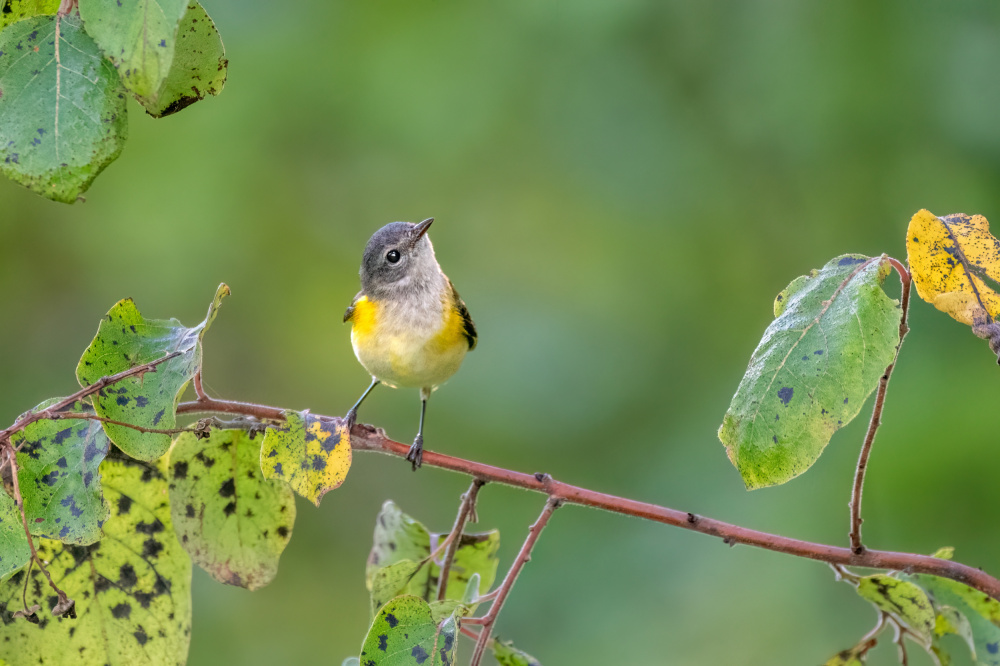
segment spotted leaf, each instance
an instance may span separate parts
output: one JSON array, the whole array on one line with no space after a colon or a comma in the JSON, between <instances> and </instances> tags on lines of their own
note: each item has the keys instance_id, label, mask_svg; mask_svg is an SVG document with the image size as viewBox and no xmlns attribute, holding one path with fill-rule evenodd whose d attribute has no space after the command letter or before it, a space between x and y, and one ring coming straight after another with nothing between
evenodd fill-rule
<instances>
[{"instance_id":1,"label":"spotted leaf","mask_svg":"<svg viewBox=\"0 0 1000 666\"><path fill-rule=\"evenodd\" d=\"M218 581L254 590L268 584L277 573L279 558L290 538L295 519L294 495L285 482L264 480L259 465L260 438L252 439L244 430L213 430L208 439L199 439L192 433L182 433L176 440L170 452L169 461L171 511L174 527L181 542L194 561Z\"/></svg>"},{"instance_id":2,"label":"spotted leaf","mask_svg":"<svg viewBox=\"0 0 1000 666\"><path fill-rule=\"evenodd\" d=\"M167 77L174 59L179 25L188 5L188 0L79 0L79 10L88 32L117 70L125 87L141 100L156 101L164 81Z\"/></svg>"},{"instance_id":3,"label":"spotted leaf","mask_svg":"<svg viewBox=\"0 0 1000 666\"><path fill-rule=\"evenodd\" d=\"M494 655L498 663L502 666L541 666L540 662L535 658L528 654L514 647L512 643L508 641L502 641L495 639L493 646Z\"/></svg>"},{"instance_id":4,"label":"spotted leaf","mask_svg":"<svg viewBox=\"0 0 1000 666\"><path fill-rule=\"evenodd\" d=\"M902 580L886 574L876 574L859 579L857 593L863 598L871 602L880 610L889 614L900 623L911 629L913 634L923 640L925 646L929 646L935 628L935 613L927 594L913 582Z\"/></svg>"},{"instance_id":5,"label":"spotted leaf","mask_svg":"<svg viewBox=\"0 0 1000 666\"><path fill-rule=\"evenodd\" d=\"M0 582L26 565L30 558L30 551L24 530L21 515L17 508L16 502L4 492L0 490Z\"/></svg>"},{"instance_id":6,"label":"spotted leaf","mask_svg":"<svg viewBox=\"0 0 1000 666\"><path fill-rule=\"evenodd\" d=\"M871 646L857 646L840 652L829 659L824 666L863 666L866 662L867 651L872 647Z\"/></svg>"},{"instance_id":7,"label":"spotted leaf","mask_svg":"<svg viewBox=\"0 0 1000 666\"><path fill-rule=\"evenodd\" d=\"M285 412L287 422L283 427L269 428L263 442L260 453L260 466L266 479L279 479L288 483L293 490L318 506L326 493L342 484L351 466L352 456L349 434L341 419L323 419L305 412Z\"/></svg>"},{"instance_id":8,"label":"spotted leaf","mask_svg":"<svg viewBox=\"0 0 1000 666\"><path fill-rule=\"evenodd\" d=\"M149 114L155 117L163 117L179 111L209 95L219 95L226 81L228 63L222 41L214 23L200 3L190 2L180 23L174 56L167 78L163 82L155 100L139 98Z\"/></svg>"},{"instance_id":9,"label":"spotted leaf","mask_svg":"<svg viewBox=\"0 0 1000 666\"><path fill-rule=\"evenodd\" d=\"M114 510L104 527L106 538L90 546L78 546L45 539L39 540L38 551L56 582L76 601L76 619L53 617L50 613L56 599L37 566L31 569L27 603L41 605L39 624L14 619L12 614L20 608L25 571L21 571L0 587L0 656L14 666L134 664L161 665L184 664L187 657L191 615L190 592L191 562L172 533L164 467L127 459L108 459L102 464L105 492Z\"/></svg>"},{"instance_id":10,"label":"spotted leaf","mask_svg":"<svg viewBox=\"0 0 1000 666\"><path fill-rule=\"evenodd\" d=\"M959 582L930 575L921 574L905 578L918 584L927 592L939 615L943 616L945 624L940 621L935 625L939 634L954 633L968 640L971 636L970 648L976 663L986 666L1000 666L1000 602ZM966 623L959 619L957 615L964 616Z\"/></svg>"},{"instance_id":11,"label":"spotted leaf","mask_svg":"<svg viewBox=\"0 0 1000 666\"><path fill-rule=\"evenodd\" d=\"M98 421L79 419L43 419L33 423L11 437L12 444L20 449L17 455L19 485L30 530L33 535L81 545L91 544L102 538L101 527L109 516L109 507L102 494L100 466L109 450L109 441ZM92 409L80 402L64 411L93 413ZM52 399L37 406L33 411L40 411L59 400Z\"/></svg>"},{"instance_id":12,"label":"spotted leaf","mask_svg":"<svg viewBox=\"0 0 1000 666\"><path fill-rule=\"evenodd\" d=\"M457 643L458 619L453 615L437 622L433 619L430 607L424 599L413 596L399 596L381 608L370 629L363 645L360 660L368 666L451 666L455 663Z\"/></svg>"},{"instance_id":13,"label":"spotted leaf","mask_svg":"<svg viewBox=\"0 0 1000 666\"><path fill-rule=\"evenodd\" d=\"M38 16L17 22L0 32L0 170L5 176L50 199L73 204L97 175L120 154L128 133L125 99L117 73L103 58L96 44L84 30L78 15L64 17Z\"/></svg>"},{"instance_id":14,"label":"spotted leaf","mask_svg":"<svg viewBox=\"0 0 1000 666\"><path fill-rule=\"evenodd\" d=\"M1 0L0 5L2 9L0 16L0 30L18 21L28 18L41 15L54 15L59 8L60 0Z\"/></svg>"},{"instance_id":15,"label":"spotted leaf","mask_svg":"<svg viewBox=\"0 0 1000 666\"><path fill-rule=\"evenodd\" d=\"M176 428L176 406L182 392L202 364L202 338L213 320L223 297L229 294L229 288L223 283L217 291L205 320L193 328L184 327L176 320L146 320L140 313L131 299L122 300L113 307L101 322L97 335L84 353L77 368L77 376L82 387L92 384L100 379L153 361L175 352L179 355L157 366L155 372L149 372L140 377L131 377L104 388L93 398L97 415L118 421L161 430ZM148 461L161 457L170 446L171 438L168 434L143 432L124 426L105 423L104 428L111 440L129 456Z\"/></svg>"},{"instance_id":16,"label":"spotted leaf","mask_svg":"<svg viewBox=\"0 0 1000 666\"><path fill-rule=\"evenodd\" d=\"M990 232L988 221L981 215L972 216L955 214L938 217L926 210L921 210L912 217L907 233L908 260L916 291L921 298L960 322L970 326L976 335L988 340L993 351L1000 356L1000 326L996 323L1000 313L1000 243Z\"/></svg>"},{"instance_id":17,"label":"spotted leaf","mask_svg":"<svg viewBox=\"0 0 1000 666\"><path fill-rule=\"evenodd\" d=\"M775 299L775 319L765 331L721 425L718 435L749 490L784 483L807 470L819 457L834 433L854 419L894 356L899 340L898 330L901 314L900 305L885 294L881 285L890 268L886 258L869 258L859 255L846 255L833 259L821 269L796 279Z\"/></svg>"}]
</instances>

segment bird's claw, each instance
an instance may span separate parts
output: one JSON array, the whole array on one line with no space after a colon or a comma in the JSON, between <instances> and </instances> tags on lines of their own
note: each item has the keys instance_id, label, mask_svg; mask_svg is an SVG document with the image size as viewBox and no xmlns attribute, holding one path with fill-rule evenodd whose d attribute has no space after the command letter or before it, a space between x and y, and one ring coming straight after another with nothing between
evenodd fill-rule
<instances>
[{"instance_id":1,"label":"bird's claw","mask_svg":"<svg viewBox=\"0 0 1000 666\"><path fill-rule=\"evenodd\" d=\"M344 424L348 432L350 432L355 424L357 419L357 414L356 410L352 408L344 417Z\"/></svg>"},{"instance_id":2,"label":"bird's claw","mask_svg":"<svg viewBox=\"0 0 1000 666\"><path fill-rule=\"evenodd\" d=\"M406 457L406 460L412 462L412 468L414 471L421 466L423 453L423 438L419 434L415 439Z\"/></svg>"}]
</instances>

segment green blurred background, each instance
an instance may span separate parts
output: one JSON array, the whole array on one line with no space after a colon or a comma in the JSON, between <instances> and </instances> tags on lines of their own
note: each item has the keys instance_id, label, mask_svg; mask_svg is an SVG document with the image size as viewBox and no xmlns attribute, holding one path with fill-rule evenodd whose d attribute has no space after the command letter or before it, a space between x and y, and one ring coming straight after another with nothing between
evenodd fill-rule
<instances>
[{"instance_id":1,"label":"green blurred background","mask_svg":"<svg viewBox=\"0 0 1000 666\"><path fill-rule=\"evenodd\" d=\"M480 347L430 403L427 438L429 448L802 538L846 545L849 488L869 409L836 436L813 470L783 487L747 493L714 434L771 312L772 297L795 277L844 252L905 254L904 229L914 211L982 213L1000 224L1000 7L993 1L746 0L741 2L507 0L501 3L205 0L227 44L231 75L223 95L156 122L132 105L127 149L74 207L54 203L0 181L0 422L74 386L73 370L104 312L121 297L133 296L145 315L199 322L219 281L234 289L206 342L206 383L216 395L342 415L367 384L340 316L357 289L357 267L366 238L386 221L437 218L432 234L441 262L464 296L480 330ZM644 522L569 506L556 514L501 616L498 630L550 666L577 664L818 664L869 629L875 614L825 566ZM986 344L921 301L913 302L912 328L892 384L867 482L865 540L872 547L927 552L953 544L960 560L1000 574L997 402L1000 374ZM374 517L387 497L440 532L450 527L465 478L428 467L415 474L400 460L359 453L348 481L316 510L304 502L276 581L257 593L218 585L196 571L190 664L333 664L358 651L368 620L363 573ZM505 569L542 504L539 496L490 485L481 493L481 528L501 528ZM378 390L360 416L409 442L419 417L416 391ZM896 663L892 645L883 645L869 659L874 666Z\"/></svg>"}]
</instances>

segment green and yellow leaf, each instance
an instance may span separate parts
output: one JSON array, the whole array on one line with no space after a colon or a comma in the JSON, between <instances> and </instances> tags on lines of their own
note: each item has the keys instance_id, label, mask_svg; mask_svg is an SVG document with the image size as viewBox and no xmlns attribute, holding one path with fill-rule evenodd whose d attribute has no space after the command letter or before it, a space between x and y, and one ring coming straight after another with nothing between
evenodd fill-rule
<instances>
[{"instance_id":1,"label":"green and yellow leaf","mask_svg":"<svg viewBox=\"0 0 1000 666\"><path fill-rule=\"evenodd\" d=\"M400 596L387 603L378 613L363 644L360 658L362 663L368 666L452 666L455 662L457 645L458 619L452 615L438 622L433 617L430 606L424 599L413 596Z\"/></svg>"},{"instance_id":2,"label":"green and yellow leaf","mask_svg":"<svg viewBox=\"0 0 1000 666\"><path fill-rule=\"evenodd\" d=\"M885 574L877 574L861 578L856 589L861 597L871 602L879 609L889 614L923 640L925 645L929 645L934 634L935 622L935 612L927 595L917 584Z\"/></svg>"},{"instance_id":3,"label":"green and yellow leaf","mask_svg":"<svg viewBox=\"0 0 1000 666\"><path fill-rule=\"evenodd\" d=\"M721 425L718 435L749 490L784 483L807 470L817 460L835 432L852 421L892 360L899 341L900 306L887 296L881 286L891 267L886 258L843 255L828 262L823 268L793 281L774 301L775 318L762 337Z\"/></svg>"},{"instance_id":4,"label":"green and yellow leaf","mask_svg":"<svg viewBox=\"0 0 1000 666\"><path fill-rule=\"evenodd\" d=\"M215 430L205 439L200 439L192 433L182 433L175 441L169 457L171 515L176 532L183 546L195 562L220 582L255 590L267 584L276 576L280 556L291 537L296 513L294 495L285 482L264 480L259 465L260 439L252 440L245 430Z\"/></svg>"},{"instance_id":5,"label":"green and yellow leaf","mask_svg":"<svg viewBox=\"0 0 1000 666\"><path fill-rule=\"evenodd\" d=\"M285 415L288 422L282 427L268 428L260 452L260 465L265 479L279 479L289 484L295 492L319 506L324 495L342 484L351 466L352 456L349 433L341 418L322 419L307 412L288 411Z\"/></svg>"},{"instance_id":6,"label":"green and yellow leaf","mask_svg":"<svg viewBox=\"0 0 1000 666\"><path fill-rule=\"evenodd\" d=\"M512 642L495 639L493 646L494 655L498 663L502 666L541 666L540 662L532 656L520 650L513 646Z\"/></svg>"},{"instance_id":7,"label":"green and yellow leaf","mask_svg":"<svg viewBox=\"0 0 1000 666\"><path fill-rule=\"evenodd\" d=\"M0 29L27 18L43 15L55 15L60 5L60 0L0 0Z\"/></svg>"},{"instance_id":8,"label":"green and yellow leaf","mask_svg":"<svg viewBox=\"0 0 1000 666\"><path fill-rule=\"evenodd\" d=\"M0 490L0 584L12 574L25 566L30 559L30 551L24 530L21 515L17 508L16 502L4 492Z\"/></svg>"},{"instance_id":9,"label":"green and yellow leaf","mask_svg":"<svg viewBox=\"0 0 1000 666\"><path fill-rule=\"evenodd\" d=\"M936 620L935 626L941 636L952 632L960 636L970 643L970 649L977 664L988 666L1000 666L1000 602L959 582L935 576L921 574L907 577L922 587L931 598L941 618Z\"/></svg>"}]
</instances>

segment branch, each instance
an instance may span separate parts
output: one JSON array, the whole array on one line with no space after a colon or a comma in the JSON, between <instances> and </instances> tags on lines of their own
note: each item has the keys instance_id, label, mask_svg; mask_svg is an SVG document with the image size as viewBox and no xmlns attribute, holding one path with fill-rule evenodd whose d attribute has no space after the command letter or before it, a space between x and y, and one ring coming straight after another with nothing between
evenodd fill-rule
<instances>
[{"instance_id":1,"label":"branch","mask_svg":"<svg viewBox=\"0 0 1000 666\"><path fill-rule=\"evenodd\" d=\"M150 362L110 376L105 376L90 385L38 412L29 412L23 415L12 425L4 430L0 431L0 443L7 441L11 435L22 430L30 424L40 420L47 419L59 418L56 414L75 402L98 392L108 386L133 376L141 376L148 372L156 372L157 366L182 354L182 351L176 351Z\"/></svg>"},{"instance_id":2,"label":"branch","mask_svg":"<svg viewBox=\"0 0 1000 666\"><path fill-rule=\"evenodd\" d=\"M907 323L911 278L909 271L897 259L889 258L888 260L899 275L902 288L901 305L902 313L899 328L899 339L892 362L888 365L879 382L872 415L857 465L850 504L850 530L849 534L851 550L856 554L862 554L865 550L861 540L861 510L863 486L868 462L877 430L881 424L881 418L889 380L897 360L902 343L909 330Z\"/></svg>"},{"instance_id":3,"label":"branch","mask_svg":"<svg viewBox=\"0 0 1000 666\"><path fill-rule=\"evenodd\" d=\"M166 429L150 428L115 420L84 412L60 412L47 417L53 420L68 419L92 420L119 426L126 427L144 433L175 435L184 432L199 432L199 428L178 428Z\"/></svg>"},{"instance_id":4,"label":"branch","mask_svg":"<svg viewBox=\"0 0 1000 666\"><path fill-rule=\"evenodd\" d=\"M437 600L445 600L449 575L453 561L459 546L466 521L472 517L472 521L477 522L474 517L476 500L479 490L486 483L475 477L469 489L462 497L462 501L452 530L448 538L449 544L440 569L437 596Z\"/></svg>"},{"instance_id":5,"label":"branch","mask_svg":"<svg viewBox=\"0 0 1000 666\"><path fill-rule=\"evenodd\" d=\"M871 550L855 553L850 548L814 543L754 530L671 508L615 496L553 480L544 475L531 475L425 450L423 462L425 466L442 468L492 482L543 493L573 504L606 510L694 531L720 538L730 544L745 544L777 552L834 564L931 574L955 580L1000 600L1000 581L980 570L957 562L918 554ZM248 403L207 399L179 404L178 413L202 413L209 412L239 414L264 419L281 420L284 409ZM351 433L351 446L356 451L372 451L405 458L409 450L409 445L389 439L382 430L357 423Z\"/></svg>"},{"instance_id":6,"label":"branch","mask_svg":"<svg viewBox=\"0 0 1000 666\"><path fill-rule=\"evenodd\" d=\"M472 620L463 620L466 623L483 624L470 661L470 666L479 666L482 657L491 639L493 626L500 611L516 580L524 566L530 559L531 552L538 538L548 522L552 514L563 502L559 499L550 495L543 510L534 524L530 526L528 535L519 552L517 557L506 575L497 595L485 617Z\"/></svg>"}]
</instances>

